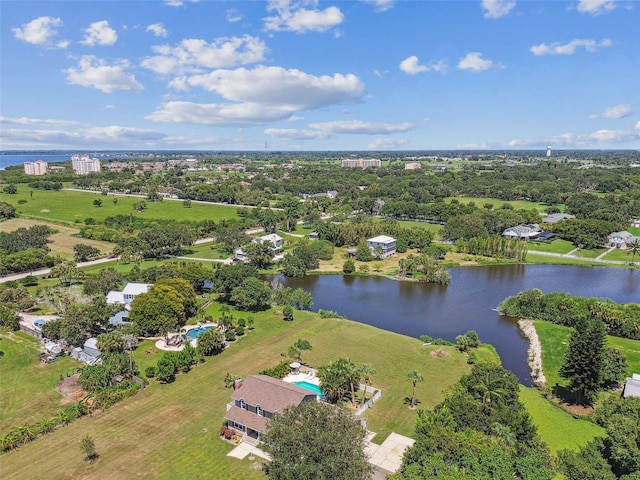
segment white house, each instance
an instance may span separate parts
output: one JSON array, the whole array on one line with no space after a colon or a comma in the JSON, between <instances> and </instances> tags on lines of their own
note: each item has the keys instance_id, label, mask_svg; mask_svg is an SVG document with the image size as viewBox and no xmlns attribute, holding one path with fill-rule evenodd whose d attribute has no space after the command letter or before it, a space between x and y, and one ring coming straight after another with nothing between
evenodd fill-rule
<instances>
[{"instance_id":1,"label":"white house","mask_svg":"<svg viewBox=\"0 0 640 480\"><path fill-rule=\"evenodd\" d=\"M278 235L274 233L259 237L259 241L262 243L266 242L271 243L271 247L274 252L278 252L282 248L283 244L283 238Z\"/></svg>"},{"instance_id":2,"label":"white house","mask_svg":"<svg viewBox=\"0 0 640 480\"><path fill-rule=\"evenodd\" d=\"M380 235L375 237L374 237L367 240L368 245L372 252L372 253L376 254L376 250L379 246L382 250L382 258L388 257L396 253L396 239L385 235Z\"/></svg>"},{"instance_id":3,"label":"white house","mask_svg":"<svg viewBox=\"0 0 640 480\"><path fill-rule=\"evenodd\" d=\"M122 304L127 306L139 295L143 293L147 293L149 289L153 284L136 283L130 282L125 287L122 292L114 291L108 292L106 300L108 305L118 304Z\"/></svg>"},{"instance_id":4,"label":"white house","mask_svg":"<svg viewBox=\"0 0 640 480\"><path fill-rule=\"evenodd\" d=\"M522 239L534 239L538 237L542 232L538 224L521 224L516 226L508 228L504 230L502 235Z\"/></svg>"},{"instance_id":5,"label":"white house","mask_svg":"<svg viewBox=\"0 0 640 480\"><path fill-rule=\"evenodd\" d=\"M631 378L627 378L623 392L623 398L631 397L635 397L640 398L640 374L633 374Z\"/></svg>"},{"instance_id":6,"label":"white house","mask_svg":"<svg viewBox=\"0 0 640 480\"><path fill-rule=\"evenodd\" d=\"M615 232L609 235L608 236L608 246L611 247L621 249L626 249L629 243L640 240L640 237L636 237L628 231L621 231L619 232Z\"/></svg>"}]
</instances>

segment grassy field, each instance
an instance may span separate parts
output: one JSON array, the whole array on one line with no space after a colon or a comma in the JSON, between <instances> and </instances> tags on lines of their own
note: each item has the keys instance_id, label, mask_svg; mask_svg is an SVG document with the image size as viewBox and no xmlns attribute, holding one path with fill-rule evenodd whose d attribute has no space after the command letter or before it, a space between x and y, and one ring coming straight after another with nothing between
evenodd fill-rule
<instances>
[{"instance_id":1,"label":"grassy field","mask_svg":"<svg viewBox=\"0 0 640 480\"><path fill-rule=\"evenodd\" d=\"M597 436L605 436L606 432L603 428L589 421L575 418L563 410L553 405L543 397L538 389L520 386L520 399L525 405L541 437L549 447L552 454L556 455L558 451L564 449L577 450Z\"/></svg>"},{"instance_id":2,"label":"grassy field","mask_svg":"<svg viewBox=\"0 0 640 480\"><path fill-rule=\"evenodd\" d=\"M36 339L22 332L12 332L5 329L0 329L0 349L4 354L0 360L0 434L4 434L13 427L26 423L34 423L54 415L60 411L65 397L53 389L58 383L60 375L72 374L80 364L69 357L60 358L52 364L45 364L39 361L40 344Z\"/></svg>"},{"instance_id":3,"label":"grassy field","mask_svg":"<svg viewBox=\"0 0 640 480\"><path fill-rule=\"evenodd\" d=\"M565 385L566 381L559 376L558 372L564 360L564 356L571 332L570 328L542 321L535 321L534 324L542 346L542 354L543 368L547 381L547 385L552 386L557 384ZM640 341L611 336L607 336L607 345L618 349L627 359L629 369L628 374L640 372Z\"/></svg>"},{"instance_id":4,"label":"grassy field","mask_svg":"<svg viewBox=\"0 0 640 480\"><path fill-rule=\"evenodd\" d=\"M614 249L602 258L609 260L613 260L627 262L631 262L632 258L632 255L627 253L627 251L622 249ZM640 261L640 255L636 254L635 257L634 262L637 263Z\"/></svg>"},{"instance_id":5,"label":"grassy field","mask_svg":"<svg viewBox=\"0 0 640 480\"><path fill-rule=\"evenodd\" d=\"M222 252L217 249L211 248L214 244L213 242L209 242L203 244L195 245L188 248L189 253L180 256L208 259L225 259L231 256L227 253Z\"/></svg>"},{"instance_id":6,"label":"grassy field","mask_svg":"<svg viewBox=\"0 0 640 480\"><path fill-rule=\"evenodd\" d=\"M20 228L28 228L35 225L47 225L59 232L49 236L49 246L52 255L60 255L64 258L72 258L74 254L73 246L77 244L86 244L98 248L102 254L106 254L111 253L115 245L109 242L86 239L75 237L80 231L73 228L21 218L14 218L0 223L0 232L9 232L14 231Z\"/></svg>"},{"instance_id":7,"label":"grassy field","mask_svg":"<svg viewBox=\"0 0 640 480\"><path fill-rule=\"evenodd\" d=\"M568 253L576 248L575 247L572 242L565 240L557 238L550 242L545 242L533 241L529 242L529 249L531 250L564 254Z\"/></svg>"},{"instance_id":8,"label":"grassy field","mask_svg":"<svg viewBox=\"0 0 640 480\"><path fill-rule=\"evenodd\" d=\"M530 209L535 208L540 212L544 212L548 206L543 203L526 201L522 200L506 201L493 198L473 197L450 197L445 200L450 201L454 198L463 204L467 204L470 202L474 202L477 207L481 207L485 204L492 204L495 208L499 208L505 204L510 204L516 209Z\"/></svg>"},{"instance_id":9,"label":"grassy field","mask_svg":"<svg viewBox=\"0 0 640 480\"><path fill-rule=\"evenodd\" d=\"M25 215L41 220L54 220L72 223L77 222L83 222L87 218L92 218L99 222L104 220L108 216L132 214L136 217L151 219L170 219L175 220L198 221L206 219L217 221L224 219L237 219L237 208L225 206L192 203L191 208L185 208L181 201L172 201L152 202L146 201L147 209L142 212L136 212L133 206L144 198L121 196L105 196L91 192L80 192L63 190L55 191L34 190L31 198L28 188L21 187L16 195L0 194L0 200L14 205L18 214ZM92 204L95 199L102 199L102 207L96 207ZM23 205L18 204L18 200L27 200ZM117 204L112 203L117 198Z\"/></svg>"},{"instance_id":10,"label":"grassy field","mask_svg":"<svg viewBox=\"0 0 640 480\"><path fill-rule=\"evenodd\" d=\"M417 386L417 395L421 407L432 407L443 399L443 391L470 369L464 356L451 347L424 347L420 341L347 320L324 320L311 313L297 311L294 323L283 322L278 312L268 311L256 315L256 328L220 355L209 359L186 375L179 376L174 384L161 385L154 382L145 390L106 411L75 421L70 425L0 457L3 479L44 478L50 479L65 478L107 479L116 478L214 478L251 480L264 477L256 463L249 460L239 461L225 456L233 447L217 438L230 393L222 384L227 371L243 377L278 363L289 346L299 338L308 339L314 350L303 353L303 362L318 367L347 353L356 364L371 363L378 371L372 378L373 385L382 389L382 396L367 415L369 429L378 433L376 441L380 442L392 431L412 436L417 410L409 410L403 399L411 394L411 384L406 378L407 372L414 369L423 373L425 381ZM88 434L93 437L100 457L92 464L84 463L79 441ZM156 362L160 353L145 353L153 344L142 344L134 354L142 368ZM435 349L441 349L443 356L430 355ZM384 362L379 356L384 351Z\"/></svg>"}]
</instances>

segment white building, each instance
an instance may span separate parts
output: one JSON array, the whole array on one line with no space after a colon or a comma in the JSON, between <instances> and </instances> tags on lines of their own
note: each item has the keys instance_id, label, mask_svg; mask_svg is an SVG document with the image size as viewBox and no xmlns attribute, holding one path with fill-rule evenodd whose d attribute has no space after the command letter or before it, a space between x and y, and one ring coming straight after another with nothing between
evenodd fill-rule
<instances>
[{"instance_id":1,"label":"white building","mask_svg":"<svg viewBox=\"0 0 640 480\"><path fill-rule=\"evenodd\" d=\"M359 158L361 159L342 159L342 167L347 168L377 168L381 167L381 160L377 159L365 159Z\"/></svg>"},{"instance_id":2,"label":"white building","mask_svg":"<svg viewBox=\"0 0 640 480\"><path fill-rule=\"evenodd\" d=\"M24 162L24 170L26 175L45 175L48 171L48 163L42 160L38 160L34 162Z\"/></svg>"},{"instance_id":3,"label":"white building","mask_svg":"<svg viewBox=\"0 0 640 480\"><path fill-rule=\"evenodd\" d=\"M75 173L79 175L85 175L96 172L100 172L101 168L100 161L94 158L93 159L86 155L72 155L71 159L72 161L72 167Z\"/></svg>"},{"instance_id":4,"label":"white building","mask_svg":"<svg viewBox=\"0 0 640 480\"><path fill-rule=\"evenodd\" d=\"M262 243L271 243L271 247L274 252L278 252L282 248L283 244L283 238L276 234L270 234L259 237L259 241Z\"/></svg>"},{"instance_id":5,"label":"white building","mask_svg":"<svg viewBox=\"0 0 640 480\"><path fill-rule=\"evenodd\" d=\"M127 306L139 295L143 293L147 293L149 289L153 286L153 284L137 283L129 282L121 292L117 291L111 291L107 293L106 301L108 305L121 304Z\"/></svg>"},{"instance_id":6,"label":"white building","mask_svg":"<svg viewBox=\"0 0 640 480\"><path fill-rule=\"evenodd\" d=\"M388 257L396 253L396 239L385 235L380 235L375 237L374 237L367 240L367 243L373 254L375 255L378 248L382 250L382 258Z\"/></svg>"},{"instance_id":7,"label":"white building","mask_svg":"<svg viewBox=\"0 0 640 480\"><path fill-rule=\"evenodd\" d=\"M405 164L404 169L407 170L412 170L421 169L421 165L422 166L420 162L409 162Z\"/></svg>"}]
</instances>

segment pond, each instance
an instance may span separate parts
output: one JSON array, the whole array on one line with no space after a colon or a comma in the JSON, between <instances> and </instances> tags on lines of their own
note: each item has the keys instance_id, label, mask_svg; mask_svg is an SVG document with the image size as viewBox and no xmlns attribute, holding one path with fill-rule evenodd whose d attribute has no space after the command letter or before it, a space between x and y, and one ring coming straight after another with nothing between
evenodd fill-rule
<instances>
[{"instance_id":1,"label":"pond","mask_svg":"<svg viewBox=\"0 0 640 480\"><path fill-rule=\"evenodd\" d=\"M283 276L266 276L269 280L274 277L288 287L305 289L312 294L314 302L313 310L323 309L336 311L352 320L416 338L423 334L454 341L456 336L470 330L477 330L481 341L495 345L505 367L511 370L524 385L532 385L526 360L528 343L517 326L515 319L498 315L495 309L502 300L523 290L538 288L544 292L563 291L579 296L609 298L619 303L640 302L640 271L613 268L546 265L505 265L496 266L456 268L450 269L451 283L447 286L409 282L401 282L376 276L313 275L300 278L287 278Z\"/></svg>"}]
</instances>

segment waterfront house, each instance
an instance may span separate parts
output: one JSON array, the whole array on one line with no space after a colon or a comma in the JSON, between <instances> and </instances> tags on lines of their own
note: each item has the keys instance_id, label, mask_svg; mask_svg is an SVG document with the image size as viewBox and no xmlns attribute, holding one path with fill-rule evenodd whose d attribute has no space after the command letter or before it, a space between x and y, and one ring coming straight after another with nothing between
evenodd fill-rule
<instances>
[{"instance_id":1,"label":"waterfront house","mask_svg":"<svg viewBox=\"0 0 640 480\"><path fill-rule=\"evenodd\" d=\"M534 239L538 237L542 232L538 224L521 224L516 226L508 228L504 230L502 235L510 237L518 238L522 240Z\"/></svg>"},{"instance_id":2,"label":"waterfront house","mask_svg":"<svg viewBox=\"0 0 640 480\"><path fill-rule=\"evenodd\" d=\"M271 243L271 247L274 252L279 252L283 245L283 238L276 234L274 233L259 237L259 241L262 243Z\"/></svg>"},{"instance_id":3,"label":"waterfront house","mask_svg":"<svg viewBox=\"0 0 640 480\"><path fill-rule=\"evenodd\" d=\"M382 258L386 258L396 253L396 239L385 235L381 235L374 237L367 240L368 245L374 255L376 254L376 249L381 248L382 250Z\"/></svg>"},{"instance_id":4,"label":"waterfront house","mask_svg":"<svg viewBox=\"0 0 640 480\"><path fill-rule=\"evenodd\" d=\"M640 237L636 237L628 231L621 231L619 232L615 232L608 235L608 247L612 248L625 249L627 248L628 244L634 241L640 241Z\"/></svg>"},{"instance_id":5,"label":"waterfront house","mask_svg":"<svg viewBox=\"0 0 640 480\"><path fill-rule=\"evenodd\" d=\"M243 441L258 443L261 435L266 432L268 421L276 414L282 414L285 408L291 406L297 406L306 401L317 401L317 396L313 391L264 375L252 375L237 383L232 395L232 401L227 406L226 419L229 427L241 432L243 436Z\"/></svg>"}]
</instances>

